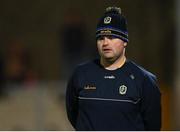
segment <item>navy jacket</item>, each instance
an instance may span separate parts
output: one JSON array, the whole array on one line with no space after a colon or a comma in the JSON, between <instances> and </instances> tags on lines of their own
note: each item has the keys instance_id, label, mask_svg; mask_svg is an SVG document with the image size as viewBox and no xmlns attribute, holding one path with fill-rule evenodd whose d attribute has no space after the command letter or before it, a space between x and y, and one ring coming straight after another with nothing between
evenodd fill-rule
<instances>
[{"instance_id":1,"label":"navy jacket","mask_svg":"<svg viewBox=\"0 0 180 132\"><path fill-rule=\"evenodd\" d=\"M156 77L152 74L141 67L137 65L133 62L128 60L121 68L112 71L104 69L100 64L99 59L93 61L82 64L77 67L68 83L66 94L66 106L68 118L72 125L76 130L86 130L84 131L92 130L90 131L96 130L96 131L100 130L104 131L109 130L129 130L160 130L161 126L161 95L158 87L156 83Z\"/></svg>"}]
</instances>

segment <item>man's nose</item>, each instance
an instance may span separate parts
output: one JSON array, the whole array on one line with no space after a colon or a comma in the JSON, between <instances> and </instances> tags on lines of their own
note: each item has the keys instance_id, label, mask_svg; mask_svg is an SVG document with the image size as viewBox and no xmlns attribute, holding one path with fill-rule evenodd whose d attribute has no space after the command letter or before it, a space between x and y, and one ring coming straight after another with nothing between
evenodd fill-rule
<instances>
[{"instance_id":1,"label":"man's nose","mask_svg":"<svg viewBox=\"0 0 180 132\"><path fill-rule=\"evenodd\" d=\"M109 39L106 37L104 37L104 43L102 44L106 45L109 44Z\"/></svg>"}]
</instances>

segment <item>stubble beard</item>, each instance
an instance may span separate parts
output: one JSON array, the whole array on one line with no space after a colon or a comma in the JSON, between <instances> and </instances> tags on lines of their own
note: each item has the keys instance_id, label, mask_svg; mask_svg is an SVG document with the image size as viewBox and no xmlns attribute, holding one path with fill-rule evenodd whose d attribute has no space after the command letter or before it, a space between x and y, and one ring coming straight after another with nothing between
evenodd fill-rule
<instances>
[{"instance_id":1,"label":"stubble beard","mask_svg":"<svg viewBox=\"0 0 180 132\"><path fill-rule=\"evenodd\" d=\"M113 54L115 55L107 56L103 54L101 56L101 61L102 61L107 64L112 64L117 61L117 60L122 58L125 54L125 49L121 54L117 55Z\"/></svg>"}]
</instances>

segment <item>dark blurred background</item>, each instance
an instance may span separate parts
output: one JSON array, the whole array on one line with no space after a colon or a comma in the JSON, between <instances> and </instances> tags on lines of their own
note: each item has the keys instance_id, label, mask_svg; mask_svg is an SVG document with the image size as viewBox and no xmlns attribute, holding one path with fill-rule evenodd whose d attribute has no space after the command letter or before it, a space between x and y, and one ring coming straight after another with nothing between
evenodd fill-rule
<instances>
[{"instance_id":1,"label":"dark blurred background","mask_svg":"<svg viewBox=\"0 0 180 132\"><path fill-rule=\"evenodd\" d=\"M70 0L0 0L0 94L0 130L73 130L70 124L67 120L65 109L64 98L67 80L76 64L99 56L96 49L95 33L97 21L102 15L106 7L111 6L116 6L121 7L123 13L126 17L128 22L129 38L129 43L126 52L128 58L136 62L150 71L155 74L158 78L162 96L162 130L180 130L179 117L178 111L179 107L177 98L180 94L177 89L179 89L180 76L178 67L179 65L179 57L180 48L177 44L180 42L177 38L180 16L178 10L180 7L178 0L138 0L134 1L130 0L91 0L87 1L79 0L74 1Z\"/></svg>"}]
</instances>

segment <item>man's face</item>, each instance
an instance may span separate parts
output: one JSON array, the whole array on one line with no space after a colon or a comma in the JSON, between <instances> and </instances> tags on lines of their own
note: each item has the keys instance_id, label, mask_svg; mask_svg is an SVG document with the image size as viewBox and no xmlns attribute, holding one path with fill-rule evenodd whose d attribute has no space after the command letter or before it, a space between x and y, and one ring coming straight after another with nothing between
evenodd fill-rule
<instances>
[{"instance_id":1,"label":"man's face","mask_svg":"<svg viewBox=\"0 0 180 132\"><path fill-rule=\"evenodd\" d=\"M125 46L128 44L121 40L121 39L110 36L103 36L99 38L98 37L97 44L98 50L100 55L102 58L110 61L114 61L121 57L124 53Z\"/></svg>"}]
</instances>

